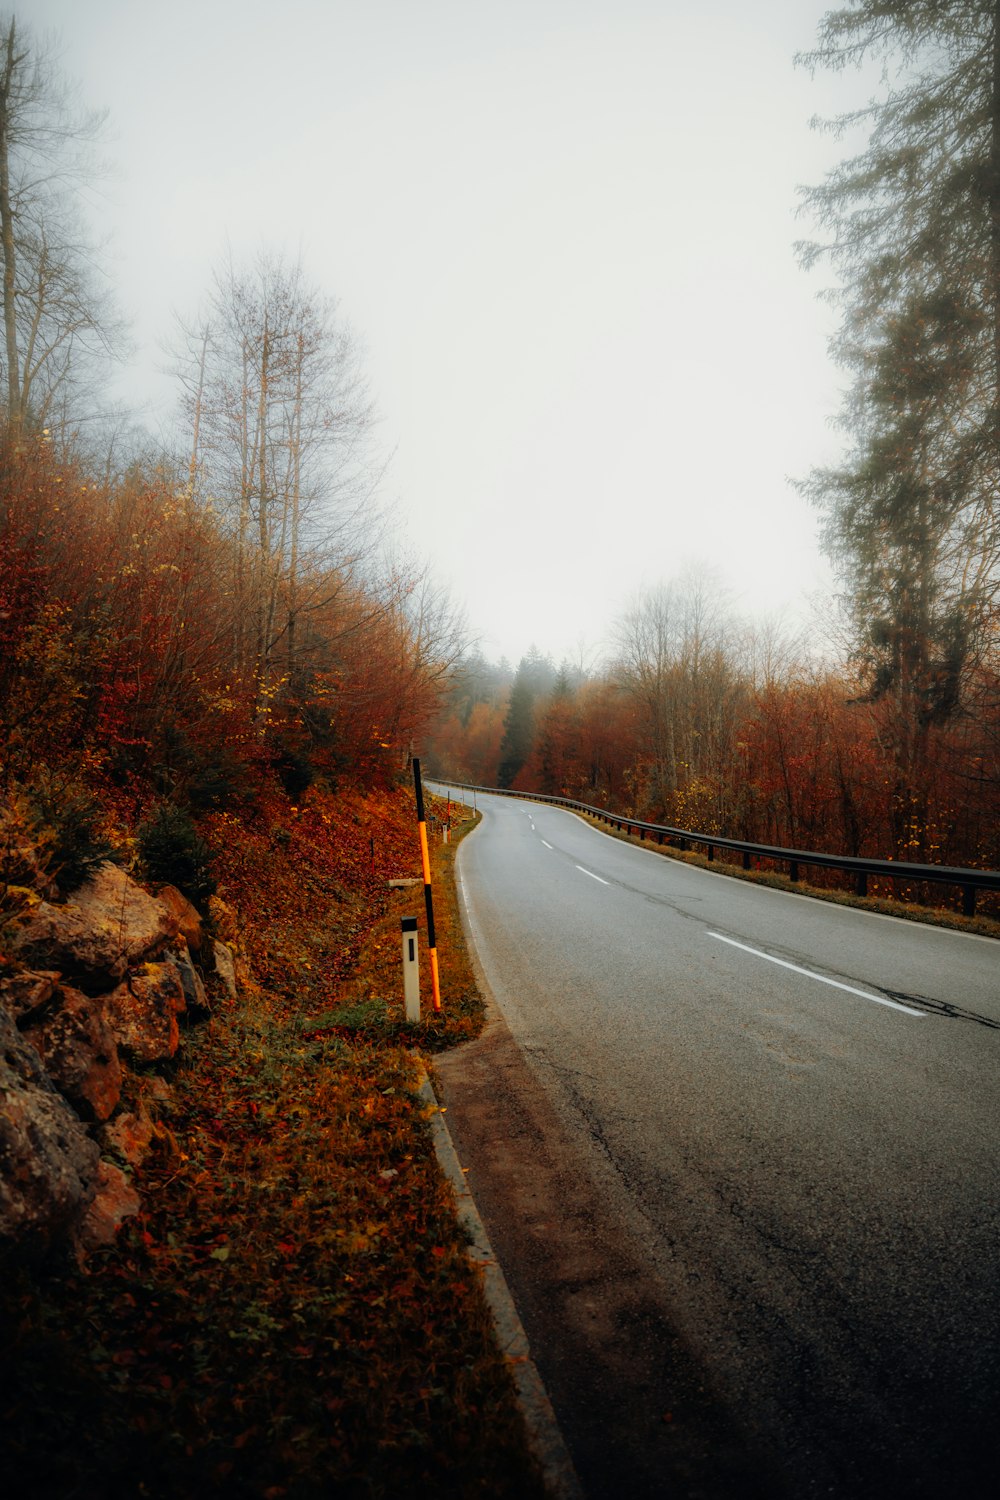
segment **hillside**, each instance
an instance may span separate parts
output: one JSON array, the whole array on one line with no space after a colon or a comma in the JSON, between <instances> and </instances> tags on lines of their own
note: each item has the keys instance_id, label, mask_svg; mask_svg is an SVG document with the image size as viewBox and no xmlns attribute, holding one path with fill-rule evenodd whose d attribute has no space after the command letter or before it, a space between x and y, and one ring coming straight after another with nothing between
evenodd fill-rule
<instances>
[{"instance_id":1,"label":"hillside","mask_svg":"<svg viewBox=\"0 0 1000 1500\"><path fill-rule=\"evenodd\" d=\"M212 814L201 825L214 846L219 895L237 925L229 933L244 977L235 999L212 993L208 1018L183 1022L180 1047L170 1063L129 1069L119 1109L148 1114L153 1126L148 1157L127 1170L142 1204L109 1245L76 1261L57 1247L47 1260L9 1259L3 1284L2 1467L39 1495L122 1496L396 1494L414 1482L447 1494L532 1494L536 1485L504 1368L413 1090L417 1069L411 1047L427 1054L478 1029L481 1005L464 962L447 874L454 846L434 842L444 1007L440 1016L409 1027L400 1019L399 919L422 904L422 888L390 890L386 880L420 872L412 796L404 790L311 790L295 805L279 789L259 796L252 812Z\"/></svg>"}]
</instances>

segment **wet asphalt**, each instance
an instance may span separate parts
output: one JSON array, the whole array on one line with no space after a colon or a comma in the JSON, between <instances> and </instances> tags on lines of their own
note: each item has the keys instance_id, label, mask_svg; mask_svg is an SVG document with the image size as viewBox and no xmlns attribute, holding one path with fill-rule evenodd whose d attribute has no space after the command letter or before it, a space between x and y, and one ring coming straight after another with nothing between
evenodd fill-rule
<instances>
[{"instance_id":1,"label":"wet asphalt","mask_svg":"<svg viewBox=\"0 0 1000 1500\"><path fill-rule=\"evenodd\" d=\"M995 942L874 916L704 872L611 839L557 808L479 796L484 822L463 844L458 861L470 934L495 1006L482 1039L442 1059L437 1068L451 1131L588 1496L993 1496L1000 1449L1000 954Z\"/></svg>"}]
</instances>

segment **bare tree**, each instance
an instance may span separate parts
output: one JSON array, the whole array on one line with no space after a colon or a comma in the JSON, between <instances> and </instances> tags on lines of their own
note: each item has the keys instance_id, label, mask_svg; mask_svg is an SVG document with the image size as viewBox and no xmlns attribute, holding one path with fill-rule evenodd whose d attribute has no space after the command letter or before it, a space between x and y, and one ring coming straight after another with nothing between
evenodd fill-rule
<instances>
[{"instance_id":1,"label":"bare tree","mask_svg":"<svg viewBox=\"0 0 1000 1500\"><path fill-rule=\"evenodd\" d=\"M375 492L380 474L371 461L370 441L375 418L355 343L334 302L308 283L301 266L261 253L251 268L238 267L229 256L218 272L204 314L175 341L173 365L183 384L182 404L189 433L189 485L192 493L222 509L236 544L234 592L239 605L237 655L246 674L255 674L261 692L278 669L291 676L307 644L299 627L303 617L326 608L339 591L352 587L359 565L377 543Z\"/></svg>"},{"instance_id":2,"label":"bare tree","mask_svg":"<svg viewBox=\"0 0 1000 1500\"><path fill-rule=\"evenodd\" d=\"M29 423L36 428L54 427L61 436L73 420L81 386L91 400L94 362L117 351L123 329L113 310L109 291L96 268L95 247L82 219L77 192L97 171L93 150L103 127L104 115L79 110L74 93L62 79L49 46L41 44L12 17L0 23L0 244L2 251L6 419L15 436Z\"/></svg>"},{"instance_id":3,"label":"bare tree","mask_svg":"<svg viewBox=\"0 0 1000 1500\"><path fill-rule=\"evenodd\" d=\"M613 679L635 703L642 724L645 756L636 778L637 791L647 811L680 815L679 797L700 788L698 795L712 798L712 814L725 818L729 809L729 765L738 721L749 689L743 634L729 616L721 586L704 568L688 568L680 578L643 594L618 623Z\"/></svg>"}]
</instances>

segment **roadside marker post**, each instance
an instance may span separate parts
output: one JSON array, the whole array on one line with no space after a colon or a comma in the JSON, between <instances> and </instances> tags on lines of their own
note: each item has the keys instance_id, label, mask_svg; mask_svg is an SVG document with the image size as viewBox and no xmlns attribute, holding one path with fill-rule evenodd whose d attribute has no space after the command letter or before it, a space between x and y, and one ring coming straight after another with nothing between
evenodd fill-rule
<instances>
[{"instance_id":1,"label":"roadside marker post","mask_svg":"<svg viewBox=\"0 0 1000 1500\"><path fill-rule=\"evenodd\" d=\"M401 921L401 929L405 1017L408 1022L420 1022L419 968L418 955L417 921L416 917L403 917Z\"/></svg>"},{"instance_id":2,"label":"roadside marker post","mask_svg":"<svg viewBox=\"0 0 1000 1500\"><path fill-rule=\"evenodd\" d=\"M431 970L433 999L433 1009L438 1012L441 1008L438 962L434 922L430 866L422 784L419 758L412 761L421 850L428 935L428 946Z\"/></svg>"}]
</instances>

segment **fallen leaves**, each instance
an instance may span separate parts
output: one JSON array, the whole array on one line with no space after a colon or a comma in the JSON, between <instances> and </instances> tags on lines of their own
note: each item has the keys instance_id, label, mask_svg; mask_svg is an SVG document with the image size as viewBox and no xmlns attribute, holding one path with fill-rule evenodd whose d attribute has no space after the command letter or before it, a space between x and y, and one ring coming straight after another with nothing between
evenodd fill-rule
<instances>
[{"instance_id":1,"label":"fallen leaves","mask_svg":"<svg viewBox=\"0 0 1000 1500\"><path fill-rule=\"evenodd\" d=\"M142 1178L143 1212L84 1276L74 1268L37 1279L23 1269L3 1292L3 1310L17 1314L0 1339L0 1459L6 1479L28 1475L37 1500L72 1492L83 1500L145 1494L160 1500L186 1500L209 1483L223 1499L390 1495L433 1486L436 1495L542 1495L523 1438L509 1382L412 1086L415 1072L407 1045L439 1046L476 1029L474 988L445 948L452 920L440 870L440 934L447 1012L420 1029L403 1023L395 928L408 893L388 893L381 877L416 857L411 807L403 796L324 798L311 791L282 849L266 848L264 829L229 824L223 857L227 899L239 909L259 985L188 1034ZM323 927L332 909L315 889L337 884L336 927L326 948ZM384 864L372 875L369 841L374 828Z\"/></svg>"}]
</instances>

